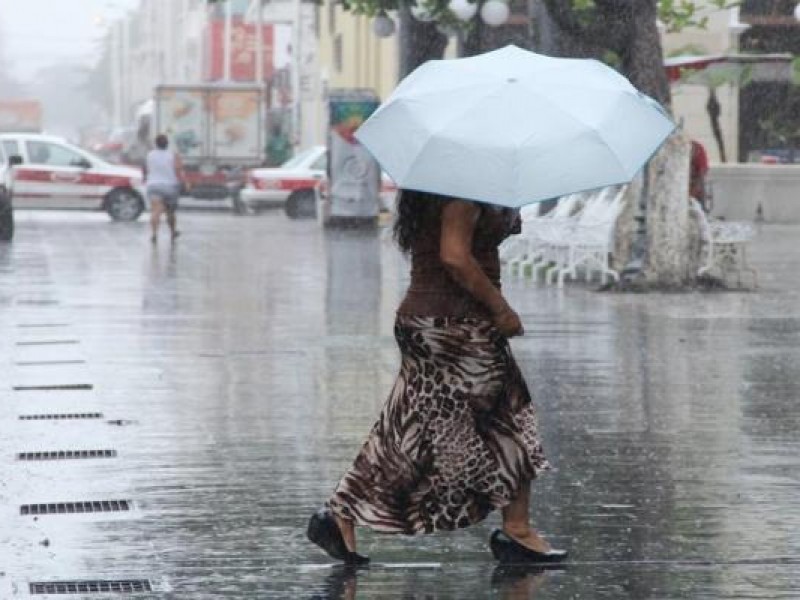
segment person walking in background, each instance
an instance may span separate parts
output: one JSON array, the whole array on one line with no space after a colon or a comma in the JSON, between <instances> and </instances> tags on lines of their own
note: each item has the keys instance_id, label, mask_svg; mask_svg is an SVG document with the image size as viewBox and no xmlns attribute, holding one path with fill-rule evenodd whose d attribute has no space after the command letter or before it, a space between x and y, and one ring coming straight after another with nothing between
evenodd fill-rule
<instances>
[{"instance_id":1,"label":"person walking in background","mask_svg":"<svg viewBox=\"0 0 800 600\"><path fill-rule=\"evenodd\" d=\"M169 144L167 136L160 133L155 139L155 148L147 153L144 169L144 174L146 185L146 191L151 204L151 227L152 231L151 240L154 244L157 240L161 216L165 213L173 242L181 233L177 230L176 215L180 193L185 181L182 162L178 154L168 149Z\"/></svg>"},{"instance_id":2,"label":"person walking in background","mask_svg":"<svg viewBox=\"0 0 800 600\"><path fill-rule=\"evenodd\" d=\"M690 186L689 195L697 201L706 213L710 212L710 207L706 192L706 176L709 170L709 164L706 151L702 144L692 139L691 144L690 177Z\"/></svg>"},{"instance_id":3,"label":"person walking in background","mask_svg":"<svg viewBox=\"0 0 800 600\"><path fill-rule=\"evenodd\" d=\"M503 527L491 533L490 551L501 562L555 563L565 560L567 552L553 549L529 524L530 483L548 465L537 432L537 421L531 396L507 340L524 332L520 319L500 292L500 265L497 246L518 226L516 211L428 193L401 190L394 236L402 250L412 255L411 285L397 312L395 335L402 356L400 373L389 398L353 464L340 481L324 507L311 516L306 535L332 557L356 565L369 560L356 552L355 525L366 526L378 532L412 534L452 530L477 524L496 509L502 509Z\"/></svg>"},{"instance_id":4,"label":"person walking in background","mask_svg":"<svg viewBox=\"0 0 800 600\"><path fill-rule=\"evenodd\" d=\"M267 166L281 166L292 157L292 147L289 138L285 133L280 124L274 124L270 131L268 141L266 146Z\"/></svg>"}]
</instances>

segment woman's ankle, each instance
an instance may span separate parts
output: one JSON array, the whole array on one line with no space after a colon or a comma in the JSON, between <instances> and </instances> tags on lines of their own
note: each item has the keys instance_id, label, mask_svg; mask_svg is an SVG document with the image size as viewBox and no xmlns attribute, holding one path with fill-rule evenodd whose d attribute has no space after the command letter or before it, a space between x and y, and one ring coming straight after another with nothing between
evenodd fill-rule
<instances>
[{"instance_id":1,"label":"woman's ankle","mask_svg":"<svg viewBox=\"0 0 800 600\"><path fill-rule=\"evenodd\" d=\"M531 526L527 523L503 523L502 528L504 532L514 537L518 537L523 538L527 536L531 531Z\"/></svg>"},{"instance_id":2,"label":"woman's ankle","mask_svg":"<svg viewBox=\"0 0 800 600\"><path fill-rule=\"evenodd\" d=\"M356 552L356 542L354 522L353 521L344 519L335 514L334 515L334 519L341 533L346 545L351 552Z\"/></svg>"}]
</instances>

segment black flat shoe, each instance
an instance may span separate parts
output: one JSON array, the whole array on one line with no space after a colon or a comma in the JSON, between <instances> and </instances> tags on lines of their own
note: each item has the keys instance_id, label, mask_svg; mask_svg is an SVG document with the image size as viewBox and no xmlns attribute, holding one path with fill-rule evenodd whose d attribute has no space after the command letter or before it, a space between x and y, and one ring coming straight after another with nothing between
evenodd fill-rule
<instances>
[{"instance_id":1,"label":"black flat shoe","mask_svg":"<svg viewBox=\"0 0 800 600\"><path fill-rule=\"evenodd\" d=\"M318 546L334 559L340 560L350 565L364 565L369 562L369 558L348 549L340 530L329 508L322 508L311 516L307 529L307 536L309 540Z\"/></svg>"},{"instance_id":2,"label":"black flat shoe","mask_svg":"<svg viewBox=\"0 0 800 600\"><path fill-rule=\"evenodd\" d=\"M499 529L495 529L491 534L490 543L490 547L495 559L502 563L513 564L527 563L546 564L551 564L560 563L567 559L568 551L551 549L549 552L539 552L528 548L515 540L503 531Z\"/></svg>"}]
</instances>

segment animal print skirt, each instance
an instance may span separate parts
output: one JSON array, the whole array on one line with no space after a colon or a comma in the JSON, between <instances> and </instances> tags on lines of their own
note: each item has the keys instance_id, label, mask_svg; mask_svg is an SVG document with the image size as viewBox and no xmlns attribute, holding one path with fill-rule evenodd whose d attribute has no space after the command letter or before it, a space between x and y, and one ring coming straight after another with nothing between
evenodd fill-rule
<instances>
[{"instance_id":1,"label":"animal print skirt","mask_svg":"<svg viewBox=\"0 0 800 600\"><path fill-rule=\"evenodd\" d=\"M507 505L516 495L520 485L534 478L540 470L549 468L538 438L535 411L528 388L513 357L507 340L486 320L460 318L418 317L398 315L394 331L402 356L401 370L388 400L350 470L343 476L328 504L337 515L381 532L409 534L466 527L484 519L491 511Z\"/></svg>"}]
</instances>

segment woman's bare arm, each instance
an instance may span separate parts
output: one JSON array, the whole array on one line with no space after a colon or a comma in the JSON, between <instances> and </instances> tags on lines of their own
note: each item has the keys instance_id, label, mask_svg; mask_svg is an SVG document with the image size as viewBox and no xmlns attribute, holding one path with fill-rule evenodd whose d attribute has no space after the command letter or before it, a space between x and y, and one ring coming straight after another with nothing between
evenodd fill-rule
<instances>
[{"instance_id":1,"label":"woman's bare arm","mask_svg":"<svg viewBox=\"0 0 800 600\"><path fill-rule=\"evenodd\" d=\"M495 324L505 336L522 335L522 328L519 318L509 305L499 290L488 277L472 254L472 243L476 224L480 214L480 208L473 203L459 200L447 202L442 211L442 221L440 245L440 259L454 279L479 301L489 309L493 316Z\"/></svg>"}]
</instances>

